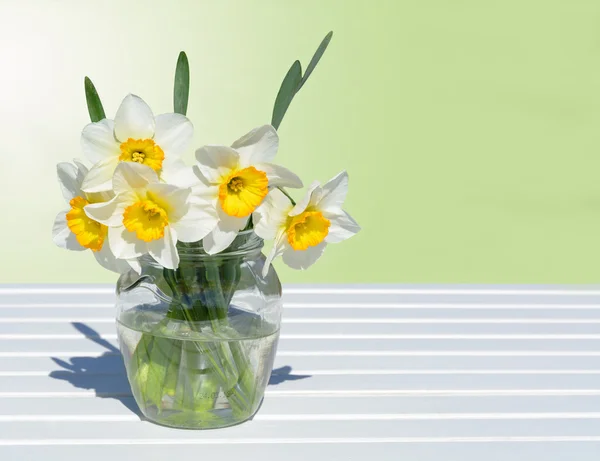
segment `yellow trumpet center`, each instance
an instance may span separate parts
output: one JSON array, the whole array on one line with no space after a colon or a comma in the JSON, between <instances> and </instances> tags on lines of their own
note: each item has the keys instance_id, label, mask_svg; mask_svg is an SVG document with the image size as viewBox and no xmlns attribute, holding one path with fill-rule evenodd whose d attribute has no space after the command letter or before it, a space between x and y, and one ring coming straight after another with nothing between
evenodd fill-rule
<instances>
[{"instance_id":1,"label":"yellow trumpet center","mask_svg":"<svg viewBox=\"0 0 600 461\"><path fill-rule=\"evenodd\" d=\"M251 166L243 169L232 172L229 176L225 177L219 188L219 198L222 209L230 216L243 217L247 216L253 212L260 204L268 192L268 179L265 173Z\"/></svg>"},{"instance_id":2,"label":"yellow trumpet center","mask_svg":"<svg viewBox=\"0 0 600 461\"><path fill-rule=\"evenodd\" d=\"M161 170L164 157L164 153L160 146L155 143L152 139L136 139L130 138L120 145L121 154L118 159L121 161L130 161L146 165L157 171Z\"/></svg>"},{"instance_id":3,"label":"yellow trumpet center","mask_svg":"<svg viewBox=\"0 0 600 461\"><path fill-rule=\"evenodd\" d=\"M131 205L125 209L123 216L123 223L127 230L131 232L135 232L138 238L143 241L148 242L162 238L164 235L164 229L168 224L168 216L165 210L152 200L141 200Z\"/></svg>"},{"instance_id":4,"label":"yellow trumpet center","mask_svg":"<svg viewBox=\"0 0 600 461\"><path fill-rule=\"evenodd\" d=\"M289 218L287 226L287 235L288 241L294 250L305 250L311 246L315 246L321 243L329 233L330 221L323 216L321 212L317 211L305 211L299 215Z\"/></svg>"},{"instance_id":5,"label":"yellow trumpet center","mask_svg":"<svg viewBox=\"0 0 600 461\"><path fill-rule=\"evenodd\" d=\"M102 247L107 234L107 227L93 220L87 216L83 208L90 203L85 198L78 196L70 200L71 210L66 215L67 225L76 238L79 244L86 248L90 249L95 252L100 251Z\"/></svg>"}]
</instances>

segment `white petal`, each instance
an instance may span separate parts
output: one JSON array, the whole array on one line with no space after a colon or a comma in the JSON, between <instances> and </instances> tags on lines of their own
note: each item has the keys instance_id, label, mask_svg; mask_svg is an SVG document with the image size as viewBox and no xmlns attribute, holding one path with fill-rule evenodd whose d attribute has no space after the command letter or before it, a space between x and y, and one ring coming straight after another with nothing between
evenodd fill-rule
<instances>
[{"instance_id":1,"label":"white petal","mask_svg":"<svg viewBox=\"0 0 600 461\"><path fill-rule=\"evenodd\" d=\"M227 248L236 238L240 230L244 228L248 221L249 217L244 217L240 218L227 215L219 206L217 209L219 220L217 225L203 240L203 246L205 251L209 254L215 254L220 252Z\"/></svg>"},{"instance_id":2,"label":"white petal","mask_svg":"<svg viewBox=\"0 0 600 461\"><path fill-rule=\"evenodd\" d=\"M223 177L229 175L231 171L239 167L239 153L227 146L210 146L204 146L196 151L196 158L198 162L197 167L205 178L212 184L220 183Z\"/></svg>"},{"instance_id":3,"label":"white petal","mask_svg":"<svg viewBox=\"0 0 600 461\"><path fill-rule=\"evenodd\" d=\"M155 240L148 243L148 249L151 256L162 266L169 269L176 269L179 264L179 257L176 246L177 239L176 234L169 226L166 226L164 230L164 238Z\"/></svg>"},{"instance_id":4,"label":"white petal","mask_svg":"<svg viewBox=\"0 0 600 461\"><path fill-rule=\"evenodd\" d=\"M145 165L134 162L120 162L115 170L113 180L113 187L116 194L119 194L123 192L129 192L135 189L140 189L144 188L151 183L158 183L158 177L153 169Z\"/></svg>"},{"instance_id":5,"label":"white petal","mask_svg":"<svg viewBox=\"0 0 600 461\"><path fill-rule=\"evenodd\" d=\"M155 120L155 129L154 140L163 150L166 158L179 157L189 146L193 136L193 126L190 120L181 114L173 113L158 115Z\"/></svg>"},{"instance_id":6,"label":"white petal","mask_svg":"<svg viewBox=\"0 0 600 461\"><path fill-rule=\"evenodd\" d=\"M240 163L242 167L246 167L263 162L271 162L275 157L278 149L279 139L275 128L270 125L264 125L251 131L233 143L232 147L240 153Z\"/></svg>"},{"instance_id":7,"label":"white petal","mask_svg":"<svg viewBox=\"0 0 600 461\"><path fill-rule=\"evenodd\" d=\"M76 251L84 251L86 248L80 245L76 239L76 237L67 226L66 214L69 210L65 210L57 215L54 222L52 231L54 243L61 248Z\"/></svg>"},{"instance_id":8,"label":"white petal","mask_svg":"<svg viewBox=\"0 0 600 461\"><path fill-rule=\"evenodd\" d=\"M194 167L187 166L183 161L179 159L164 161L160 175L160 179L165 182L171 184L184 188L196 186L201 183L200 179L195 173Z\"/></svg>"},{"instance_id":9,"label":"white petal","mask_svg":"<svg viewBox=\"0 0 600 461\"><path fill-rule=\"evenodd\" d=\"M106 159L94 165L90 170L86 176L81 187L83 191L91 193L94 192L98 192L107 191L112 189L112 182L113 174L119 162L118 157Z\"/></svg>"},{"instance_id":10,"label":"white petal","mask_svg":"<svg viewBox=\"0 0 600 461\"><path fill-rule=\"evenodd\" d=\"M342 210L339 210L339 212L334 214L335 213L324 212L324 217L330 220L331 225L330 225L328 234L325 239L326 242L331 243L336 243L348 239L360 231L360 227L356 222L349 214Z\"/></svg>"},{"instance_id":11,"label":"white petal","mask_svg":"<svg viewBox=\"0 0 600 461\"><path fill-rule=\"evenodd\" d=\"M127 272L130 268L130 267L126 260L117 259L110 250L108 243L105 243L102 247L100 251L96 252L92 252L97 262L104 268L114 272L121 273Z\"/></svg>"},{"instance_id":12,"label":"white petal","mask_svg":"<svg viewBox=\"0 0 600 461\"><path fill-rule=\"evenodd\" d=\"M103 202L108 201L114 197L114 192L111 190L113 189L99 192L85 193L81 188L86 177L90 170L78 159L74 157L73 162L77 168L77 176L76 181L80 188L80 195L85 198L91 203Z\"/></svg>"},{"instance_id":13,"label":"white petal","mask_svg":"<svg viewBox=\"0 0 600 461\"><path fill-rule=\"evenodd\" d=\"M84 207L84 211L88 217L100 223L110 227L115 227L122 226L124 210L137 200L137 196L131 192L122 192L109 201L105 202L89 204Z\"/></svg>"},{"instance_id":14,"label":"white petal","mask_svg":"<svg viewBox=\"0 0 600 461\"><path fill-rule=\"evenodd\" d=\"M192 197L197 197L202 200L209 201L214 201L218 200L220 184L213 184L209 182L207 178L203 175L197 166L193 166L193 172L199 182L192 186L191 185L192 193Z\"/></svg>"},{"instance_id":15,"label":"white petal","mask_svg":"<svg viewBox=\"0 0 600 461\"><path fill-rule=\"evenodd\" d=\"M189 207L187 201L192 189L187 188L179 188L171 184L155 183L147 185L147 192L152 195L152 199L156 201L157 204L167 211L169 223L174 223L181 219L188 211Z\"/></svg>"},{"instance_id":16,"label":"white petal","mask_svg":"<svg viewBox=\"0 0 600 461\"><path fill-rule=\"evenodd\" d=\"M111 190L108 191L96 192L89 193L91 192L85 192L84 196L88 201L90 203L101 203L106 202L112 200L115 196L114 192Z\"/></svg>"},{"instance_id":17,"label":"white petal","mask_svg":"<svg viewBox=\"0 0 600 461\"><path fill-rule=\"evenodd\" d=\"M289 212L289 216L295 216L300 214L305 211L308 206L314 204L318 199L322 193L322 189L318 181L314 181L309 187L305 194L301 200L297 202L296 206Z\"/></svg>"},{"instance_id":18,"label":"white petal","mask_svg":"<svg viewBox=\"0 0 600 461\"><path fill-rule=\"evenodd\" d=\"M80 174L82 178L85 177L85 176L89 170L82 162L80 159L74 157L73 162L76 166L78 170L78 174Z\"/></svg>"},{"instance_id":19,"label":"white petal","mask_svg":"<svg viewBox=\"0 0 600 461\"><path fill-rule=\"evenodd\" d=\"M83 196L81 189L81 184L77 166L70 163L62 162L57 165L57 174L59 182L64 199L68 202L73 198L77 196Z\"/></svg>"},{"instance_id":20,"label":"white petal","mask_svg":"<svg viewBox=\"0 0 600 461\"><path fill-rule=\"evenodd\" d=\"M290 267L294 269L302 270L306 269L316 262L323 253L324 250L328 243L324 241L318 245L309 247L307 250L295 250L290 246L286 244L286 248L283 254L283 261Z\"/></svg>"},{"instance_id":21,"label":"white petal","mask_svg":"<svg viewBox=\"0 0 600 461\"><path fill-rule=\"evenodd\" d=\"M261 205L257 208L253 214L253 220L254 230L257 235L264 239L274 239L280 230L285 227L289 211L291 210L292 206L288 198L278 189L273 189L267 195Z\"/></svg>"},{"instance_id":22,"label":"white petal","mask_svg":"<svg viewBox=\"0 0 600 461\"><path fill-rule=\"evenodd\" d=\"M281 229L274 243L271 251L267 257L263 266L262 275L266 277L273 261L277 257L283 254L285 250L286 246L285 242L286 234L284 229Z\"/></svg>"},{"instance_id":23,"label":"white petal","mask_svg":"<svg viewBox=\"0 0 600 461\"><path fill-rule=\"evenodd\" d=\"M216 226L218 221L216 207L212 204L192 200L189 203L188 213L181 219L172 225L176 231L178 240L184 242L195 242L199 241L208 235Z\"/></svg>"},{"instance_id":24,"label":"white petal","mask_svg":"<svg viewBox=\"0 0 600 461\"><path fill-rule=\"evenodd\" d=\"M300 188L304 186L301 180L296 174L281 166L269 163L258 163L254 165L258 170L265 172L269 181L269 187L283 187Z\"/></svg>"},{"instance_id":25,"label":"white petal","mask_svg":"<svg viewBox=\"0 0 600 461\"><path fill-rule=\"evenodd\" d=\"M74 157L73 162L77 168L77 174L76 181L79 185L80 193L91 202L92 200L99 201L103 201L110 200L114 195L113 191L111 190L99 192L97 193L87 194L81 189L86 176L89 172L88 167L83 164L79 159L75 158Z\"/></svg>"},{"instance_id":26,"label":"white petal","mask_svg":"<svg viewBox=\"0 0 600 461\"><path fill-rule=\"evenodd\" d=\"M206 252L210 255L216 254L222 251L231 245L231 244L235 239L237 237L238 231L225 231L219 228L218 224L212 231L203 238L203 247Z\"/></svg>"},{"instance_id":27,"label":"white petal","mask_svg":"<svg viewBox=\"0 0 600 461\"><path fill-rule=\"evenodd\" d=\"M346 171L343 171L337 175L325 184L322 188L323 189L322 194L316 205L320 210L329 210L333 211L340 210L343 203L346 197L348 189L348 175Z\"/></svg>"},{"instance_id":28,"label":"white petal","mask_svg":"<svg viewBox=\"0 0 600 461\"><path fill-rule=\"evenodd\" d=\"M139 257L148 252L146 242L138 239L135 233L127 230L123 225L119 227L109 227L108 234L110 249L115 256L120 259L131 259Z\"/></svg>"},{"instance_id":29,"label":"white petal","mask_svg":"<svg viewBox=\"0 0 600 461\"><path fill-rule=\"evenodd\" d=\"M88 124L83 130L81 138L81 144L83 152L90 161L94 164L111 157L118 157L120 154L120 144L115 137L114 132L114 123L112 120L104 119L98 122Z\"/></svg>"},{"instance_id":30,"label":"white petal","mask_svg":"<svg viewBox=\"0 0 600 461\"><path fill-rule=\"evenodd\" d=\"M138 139L144 139L153 138L155 131L155 119L151 109L141 98L130 93L122 102L116 114L114 122L114 134L119 142L126 142L129 138Z\"/></svg>"},{"instance_id":31,"label":"white petal","mask_svg":"<svg viewBox=\"0 0 600 461\"><path fill-rule=\"evenodd\" d=\"M237 217L231 216L224 212L220 206L216 206L219 222L219 227L224 230L234 230L238 231L243 229L246 226L250 216L242 217Z\"/></svg>"}]
</instances>

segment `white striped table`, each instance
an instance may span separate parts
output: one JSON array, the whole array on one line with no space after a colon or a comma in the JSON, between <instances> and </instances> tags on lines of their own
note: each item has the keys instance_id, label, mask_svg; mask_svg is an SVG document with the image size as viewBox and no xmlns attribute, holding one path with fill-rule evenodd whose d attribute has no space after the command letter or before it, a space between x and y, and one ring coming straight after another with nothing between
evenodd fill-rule
<instances>
[{"instance_id":1,"label":"white striped table","mask_svg":"<svg viewBox=\"0 0 600 461\"><path fill-rule=\"evenodd\" d=\"M375 457L379 460L462 461L518 460L571 461L598 460L600 455L600 287L539 286L431 286L419 285L285 286L284 291L284 320L275 369L261 410L251 422L235 427L204 432L175 430L140 421L123 370L115 336L113 287L108 286L0 285L0 460L152 460L196 458L211 459L359 460Z\"/></svg>"}]
</instances>

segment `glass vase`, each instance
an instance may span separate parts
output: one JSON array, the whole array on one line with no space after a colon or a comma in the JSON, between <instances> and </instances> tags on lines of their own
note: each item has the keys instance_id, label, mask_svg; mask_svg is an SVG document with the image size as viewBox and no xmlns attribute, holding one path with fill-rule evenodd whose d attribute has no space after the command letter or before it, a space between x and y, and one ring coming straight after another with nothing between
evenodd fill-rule
<instances>
[{"instance_id":1,"label":"glass vase","mask_svg":"<svg viewBox=\"0 0 600 461\"><path fill-rule=\"evenodd\" d=\"M177 270L165 269L148 256L140 258L141 274L132 270L122 275L117 284L117 327L120 346L132 391L140 410L148 420L170 427L204 429L235 425L251 418L260 406L272 369L278 341L282 306L280 282L272 266L266 277L261 276L265 258L261 251L264 242L251 231L243 231L228 249L216 255L206 255L200 243L178 245L180 264Z\"/></svg>"}]
</instances>

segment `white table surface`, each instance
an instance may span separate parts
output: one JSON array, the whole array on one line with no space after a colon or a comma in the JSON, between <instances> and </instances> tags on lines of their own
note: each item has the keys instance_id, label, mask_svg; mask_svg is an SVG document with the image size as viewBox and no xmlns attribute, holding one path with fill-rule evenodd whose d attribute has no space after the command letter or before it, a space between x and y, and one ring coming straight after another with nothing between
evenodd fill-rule
<instances>
[{"instance_id":1,"label":"white table surface","mask_svg":"<svg viewBox=\"0 0 600 461\"><path fill-rule=\"evenodd\" d=\"M389 285L285 286L284 291L284 322L274 373L261 409L253 421L231 428L207 431L174 430L143 421L130 409L135 407L117 348L114 320L113 291L111 286L0 285L0 460L132 461L200 459L207 460L350 460L571 461L600 460L600 287L548 286L429 286Z\"/></svg>"}]
</instances>

